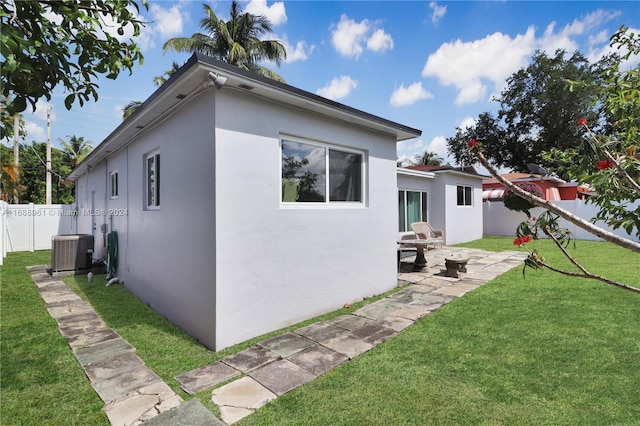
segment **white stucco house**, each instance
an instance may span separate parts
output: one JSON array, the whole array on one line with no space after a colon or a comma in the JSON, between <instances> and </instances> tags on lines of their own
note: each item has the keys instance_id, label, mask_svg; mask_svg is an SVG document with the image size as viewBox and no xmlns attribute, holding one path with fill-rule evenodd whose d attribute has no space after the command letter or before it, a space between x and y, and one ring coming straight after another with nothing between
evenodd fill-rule
<instances>
[{"instance_id":1,"label":"white stucco house","mask_svg":"<svg viewBox=\"0 0 640 426\"><path fill-rule=\"evenodd\" d=\"M94 258L105 255L104 233L117 231L119 243L118 275L131 292L209 348L218 350L393 288L397 284L396 243L397 201L396 142L420 136L421 131L343 105L195 53L175 75L147 99L136 113L114 130L72 173L77 188L78 232L95 235Z\"/></svg>"},{"instance_id":2,"label":"white stucco house","mask_svg":"<svg viewBox=\"0 0 640 426\"><path fill-rule=\"evenodd\" d=\"M482 181L484 176L477 174L472 168L432 167L415 166L410 168L399 167L397 171L398 187L398 220L397 231L401 233L411 231L410 224L414 222L426 221L436 229L443 230L445 235L445 244L450 245L481 239L483 235Z\"/></svg>"}]
</instances>

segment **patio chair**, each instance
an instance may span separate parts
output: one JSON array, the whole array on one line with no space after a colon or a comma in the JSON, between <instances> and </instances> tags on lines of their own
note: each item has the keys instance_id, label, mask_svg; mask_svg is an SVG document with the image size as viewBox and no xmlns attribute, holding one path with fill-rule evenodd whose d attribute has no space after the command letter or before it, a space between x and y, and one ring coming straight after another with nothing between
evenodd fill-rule
<instances>
[{"instance_id":1,"label":"patio chair","mask_svg":"<svg viewBox=\"0 0 640 426\"><path fill-rule=\"evenodd\" d=\"M411 224L411 228L415 233L419 239L432 240L434 244L440 244L440 247L442 247L445 241L444 235L444 231L435 229L426 222L415 222Z\"/></svg>"},{"instance_id":2,"label":"patio chair","mask_svg":"<svg viewBox=\"0 0 640 426\"><path fill-rule=\"evenodd\" d=\"M398 269L400 269L402 260L402 253L408 251L417 252L417 248L413 245L402 244L401 241L406 240L415 240L417 237L414 232L400 232L398 235L398 244L397 253L398 265Z\"/></svg>"}]
</instances>

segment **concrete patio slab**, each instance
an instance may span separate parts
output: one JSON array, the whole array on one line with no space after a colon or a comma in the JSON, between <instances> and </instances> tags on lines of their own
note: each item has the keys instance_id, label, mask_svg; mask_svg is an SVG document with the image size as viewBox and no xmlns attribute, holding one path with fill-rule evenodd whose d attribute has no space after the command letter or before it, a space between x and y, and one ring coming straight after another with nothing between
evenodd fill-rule
<instances>
[{"instance_id":1,"label":"concrete patio slab","mask_svg":"<svg viewBox=\"0 0 640 426\"><path fill-rule=\"evenodd\" d=\"M126 372L110 378L91 383L94 389L103 401L108 402L121 398L140 389L145 388L151 385L160 384L167 386L156 374L146 367L143 367L133 371Z\"/></svg>"},{"instance_id":2,"label":"concrete patio slab","mask_svg":"<svg viewBox=\"0 0 640 426\"><path fill-rule=\"evenodd\" d=\"M338 327L328 322L318 322L295 330L295 333L299 334L307 338L320 343L329 340L347 332L347 330L343 328Z\"/></svg>"},{"instance_id":3,"label":"concrete patio slab","mask_svg":"<svg viewBox=\"0 0 640 426\"><path fill-rule=\"evenodd\" d=\"M356 337L362 340L375 346L387 340L397 334L397 332L391 328L387 328L375 323L370 323L364 325L361 327L352 331L351 334Z\"/></svg>"},{"instance_id":4,"label":"concrete patio slab","mask_svg":"<svg viewBox=\"0 0 640 426\"><path fill-rule=\"evenodd\" d=\"M41 291L40 294L45 303L45 304L68 301L74 300L81 301L81 298L65 286L65 289L47 289L47 291Z\"/></svg>"},{"instance_id":5,"label":"concrete patio slab","mask_svg":"<svg viewBox=\"0 0 640 426\"><path fill-rule=\"evenodd\" d=\"M290 332L258 343L258 345L272 352L277 354L283 358L285 358L303 350L315 344L315 342L297 334Z\"/></svg>"},{"instance_id":6,"label":"concrete patio slab","mask_svg":"<svg viewBox=\"0 0 640 426\"><path fill-rule=\"evenodd\" d=\"M239 371L219 361L193 370L189 372L175 377L176 381L180 384L182 389L190 395L200 392L241 374Z\"/></svg>"},{"instance_id":7,"label":"concrete patio slab","mask_svg":"<svg viewBox=\"0 0 640 426\"><path fill-rule=\"evenodd\" d=\"M416 321L434 310L424 306L415 306L413 307L407 306L392 312L392 315L404 318L409 320Z\"/></svg>"},{"instance_id":8,"label":"concrete patio slab","mask_svg":"<svg viewBox=\"0 0 640 426\"><path fill-rule=\"evenodd\" d=\"M333 369L348 360L348 357L324 346L320 345L317 345L306 349L288 358L288 360L317 376L324 374L324 373Z\"/></svg>"},{"instance_id":9,"label":"concrete patio slab","mask_svg":"<svg viewBox=\"0 0 640 426\"><path fill-rule=\"evenodd\" d=\"M84 366L85 373L92 382L108 379L119 375L126 371L134 371L144 367L144 362L133 352L125 352Z\"/></svg>"},{"instance_id":10,"label":"concrete patio slab","mask_svg":"<svg viewBox=\"0 0 640 426\"><path fill-rule=\"evenodd\" d=\"M367 318L371 320L375 320L384 317L397 308L395 308L374 302L370 304L366 305L352 313L356 315Z\"/></svg>"},{"instance_id":11,"label":"concrete patio slab","mask_svg":"<svg viewBox=\"0 0 640 426\"><path fill-rule=\"evenodd\" d=\"M95 312L92 306L88 303L82 300L74 299L76 300L65 301L48 304L45 305L46 309L53 318L57 320L71 315Z\"/></svg>"},{"instance_id":12,"label":"concrete patio slab","mask_svg":"<svg viewBox=\"0 0 640 426\"><path fill-rule=\"evenodd\" d=\"M406 318L392 315L389 315L375 321L374 323L383 327L394 330L394 331L399 332L403 330L415 322L411 320Z\"/></svg>"},{"instance_id":13,"label":"concrete patio slab","mask_svg":"<svg viewBox=\"0 0 640 426\"><path fill-rule=\"evenodd\" d=\"M477 285L473 285L461 283L457 283L451 286L441 288L434 291L434 294L449 295L449 296L460 297L478 287Z\"/></svg>"},{"instance_id":14,"label":"concrete patio slab","mask_svg":"<svg viewBox=\"0 0 640 426\"><path fill-rule=\"evenodd\" d=\"M371 321L371 320L358 316L349 314L337 317L331 320L327 321L328 323L346 330L353 330Z\"/></svg>"},{"instance_id":15,"label":"concrete patio slab","mask_svg":"<svg viewBox=\"0 0 640 426\"><path fill-rule=\"evenodd\" d=\"M144 422L144 426L224 426L224 424L213 415L198 399L195 398L184 402L178 406L164 412Z\"/></svg>"},{"instance_id":16,"label":"concrete patio slab","mask_svg":"<svg viewBox=\"0 0 640 426\"><path fill-rule=\"evenodd\" d=\"M280 359L280 356L270 351L263 348L254 346L238 353L224 358L220 361L231 367L244 373L251 371L264 365Z\"/></svg>"},{"instance_id":17,"label":"concrete patio slab","mask_svg":"<svg viewBox=\"0 0 640 426\"><path fill-rule=\"evenodd\" d=\"M100 319L96 319L94 320L88 321L74 324L70 326L64 327L59 325L59 330L62 336L67 340L75 338L82 335L86 333L90 333L96 331L107 329L106 324Z\"/></svg>"},{"instance_id":18,"label":"concrete patio slab","mask_svg":"<svg viewBox=\"0 0 640 426\"><path fill-rule=\"evenodd\" d=\"M255 410L237 407L227 406L219 406L220 413L225 425L231 425L253 413Z\"/></svg>"},{"instance_id":19,"label":"concrete patio slab","mask_svg":"<svg viewBox=\"0 0 640 426\"><path fill-rule=\"evenodd\" d=\"M157 382L148 386L142 387L117 399L108 402L103 409L107 415L112 425L137 425L150 419L163 412L179 406L183 400L176 394L163 382Z\"/></svg>"},{"instance_id":20,"label":"concrete patio slab","mask_svg":"<svg viewBox=\"0 0 640 426\"><path fill-rule=\"evenodd\" d=\"M212 401L222 408L224 406L254 410L261 407L271 400L275 399L277 395L269 390L248 375L212 391ZM222 420L228 423L223 415Z\"/></svg>"},{"instance_id":21,"label":"concrete patio slab","mask_svg":"<svg viewBox=\"0 0 640 426\"><path fill-rule=\"evenodd\" d=\"M325 342L323 345L346 356L350 359L371 349L374 345L348 333Z\"/></svg>"},{"instance_id":22,"label":"concrete patio slab","mask_svg":"<svg viewBox=\"0 0 640 426\"><path fill-rule=\"evenodd\" d=\"M102 329L67 338L67 342L73 350L94 345L98 343L109 341L120 338L122 337L112 329Z\"/></svg>"},{"instance_id":23,"label":"concrete patio slab","mask_svg":"<svg viewBox=\"0 0 640 426\"><path fill-rule=\"evenodd\" d=\"M314 379L316 376L288 360L283 359L264 366L250 373L251 377L268 389L279 396L296 388Z\"/></svg>"},{"instance_id":24,"label":"concrete patio slab","mask_svg":"<svg viewBox=\"0 0 640 426\"><path fill-rule=\"evenodd\" d=\"M100 362L104 360L127 352L131 352L135 351L135 348L125 340L122 337L114 339L94 344L95 345L80 348L74 351L74 355L78 361L83 367L93 363Z\"/></svg>"},{"instance_id":25,"label":"concrete patio slab","mask_svg":"<svg viewBox=\"0 0 640 426\"><path fill-rule=\"evenodd\" d=\"M58 324L60 328L68 328L73 326L80 325L97 321L104 323L98 314L93 311L88 312L80 313L65 316L57 319Z\"/></svg>"}]
</instances>

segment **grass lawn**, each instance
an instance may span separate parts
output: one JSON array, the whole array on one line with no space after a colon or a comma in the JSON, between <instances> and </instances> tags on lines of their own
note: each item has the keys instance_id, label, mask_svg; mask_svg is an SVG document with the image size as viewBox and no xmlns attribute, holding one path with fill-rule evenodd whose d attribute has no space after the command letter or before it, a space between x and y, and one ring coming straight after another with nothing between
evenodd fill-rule
<instances>
[{"instance_id":1,"label":"grass lawn","mask_svg":"<svg viewBox=\"0 0 640 426\"><path fill-rule=\"evenodd\" d=\"M422 425L435 424L636 425L640 424L640 295L599 283L567 278L548 271L528 271L524 280L520 267L436 311L392 339L318 379L279 398L237 424L244 425ZM574 253L593 270L632 285L640 283L638 255L606 243L579 241ZM512 238L487 238L465 246L497 251L513 249ZM565 264L548 241L537 241L532 244L539 248L549 262Z\"/></svg>"},{"instance_id":2,"label":"grass lawn","mask_svg":"<svg viewBox=\"0 0 640 426\"><path fill-rule=\"evenodd\" d=\"M361 425L460 424L640 424L640 295L599 283L564 277L548 271L527 271L525 280L519 267L438 310L394 338L333 371L276 400L244 419L240 425L327 424ZM0 420L6 425L57 424L108 425L101 402L51 319L24 266L49 263L49 251L30 253L9 253L1 270L1 381ZM119 286L104 287L104 277L96 277L90 285L83 276L64 279L81 297L90 302L105 321L136 347L141 359L185 399L189 399L172 377L241 350L285 330L268 334L217 353L208 351ZM578 242L576 254L593 271L632 285L639 285L638 255L608 243ZM486 238L466 246L498 251L514 249L511 238ZM547 241L534 242L550 263L563 262ZM372 299L286 329L353 311ZM211 390L194 395L218 415L217 408L210 402Z\"/></svg>"}]
</instances>

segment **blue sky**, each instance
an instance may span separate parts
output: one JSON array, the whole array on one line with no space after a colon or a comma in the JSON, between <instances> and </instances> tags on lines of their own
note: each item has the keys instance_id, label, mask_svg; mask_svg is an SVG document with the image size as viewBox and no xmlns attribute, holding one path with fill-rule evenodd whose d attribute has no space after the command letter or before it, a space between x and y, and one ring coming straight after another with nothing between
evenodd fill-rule
<instances>
[{"instance_id":1,"label":"blue sky","mask_svg":"<svg viewBox=\"0 0 640 426\"><path fill-rule=\"evenodd\" d=\"M553 53L559 47L571 52L578 50L594 61L608 51L608 39L622 23L638 32L640 28L640 1L533 1L419 1L283 1L252 0L239 2L245 11L265 15L272 21L274 32L270 38L284 41L289 59L278 68L272 66L289 84L379 116L423 130L422 138L398 143L398 158L409 158L428 149L447 159L445 138L455 135L456 128L470 124L482 111L495 111L498 105L490 99L500 93L508 77L527 64L536 49ZM99 79L99 100L67 111L63 105L64 93L57 90L50 102L41 101L35 114L25 114L28 134L27 140L46 141L46 110L51 107L52 115L51 135L54 146L59 146L57 140L68 135L82 136L96 146L121 123L121 108L131 100L144 100L156 90L151 79L171 68L172 61L184 63L190 54L163 53L162 44L171 37L189 36L199 31L198 22L203 16L202 1L150 1L149 11L141 10L141 18L150 22L137 40L145 57L143 66L135 68L131 76L124 72L116 81ZM208 2L220 18L227 19L231 2L226 1Z\"/></svg>"}]
</instances>

